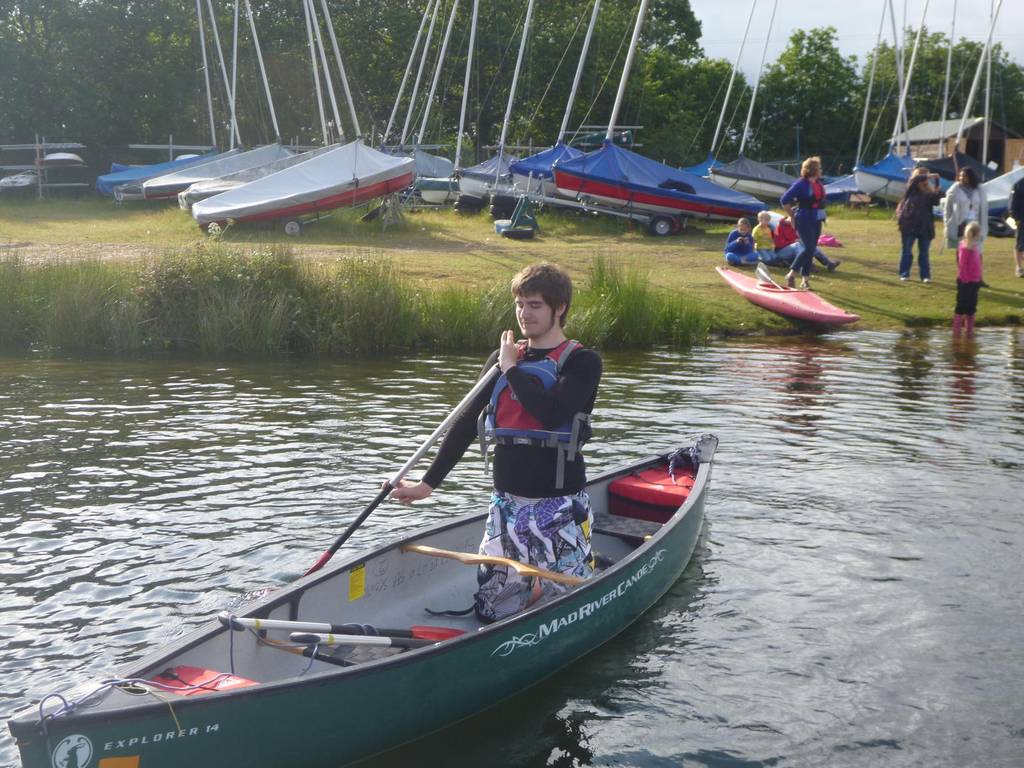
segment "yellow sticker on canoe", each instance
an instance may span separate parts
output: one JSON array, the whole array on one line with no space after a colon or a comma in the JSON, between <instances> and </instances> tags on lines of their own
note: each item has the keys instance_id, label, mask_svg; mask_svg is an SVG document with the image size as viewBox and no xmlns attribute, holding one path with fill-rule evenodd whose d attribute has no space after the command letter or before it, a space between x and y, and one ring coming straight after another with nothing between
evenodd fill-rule
<instances>
[{"instance_id":1,"label":"yellow sticker on canoe","mask_svg":"<svg viewBox=\"0 0 1024 768\"><path fill-rule=\"evenodd\" d=\"M361 564L352 569L349 574L349 593L348 598L350 602L360 599L365 593L365 565Z\"/></svg>"}]
</instances>

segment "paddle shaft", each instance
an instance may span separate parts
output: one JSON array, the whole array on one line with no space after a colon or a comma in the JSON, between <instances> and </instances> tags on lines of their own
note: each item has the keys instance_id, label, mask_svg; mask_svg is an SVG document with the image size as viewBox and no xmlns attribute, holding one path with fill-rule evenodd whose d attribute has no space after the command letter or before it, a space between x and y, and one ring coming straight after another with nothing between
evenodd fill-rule
<instances>
[{"instance_id":1,"label":"paddle shaft","mask_svg":"<svg viewBox=\"0 0 1024 768\"><path fill-rule=\"evenodd\" d=\"M290 636L292 642L308 645L324 645L337 646L342 645L417 648L435 644L439 641L415 638L374 636L345 634L292 632Z\"/></svg>"},{"instance_id":2,"label":"paddle shaft","mask_svg":"<svg viewBox=\"0 0 1024 768\"><path fill-rule=\"evenodd\" d=\"M390 493L399 486L400 482L412 467L426 454L439 438L451 425L468 405L485 389L490 386L500 370L496 364L480 378L474 386L452 411L447 418L442 421L421 446L384 486L367 508L355 519L304 575L309 575L321 569L347 540Z\"/></svg>"},{"instance_id":3,"label":"paddle shaft","mask_svg":"<svg viewBox=\"0 0 1024 768\"><path fill-rule=\"evenodd\" d=\"M236 617L226 612L218 613L218 619L223 626L237 630L252 629L258 631L280 631L318 633L327 633L335 635L357 635L423 639L435 641L464 634L462 630L445 627L423 626L413 626L408 629L387 629L353 623L343 624L336 624L321 622L293 621L286 620Z\"/></svg>"}]
</instances>

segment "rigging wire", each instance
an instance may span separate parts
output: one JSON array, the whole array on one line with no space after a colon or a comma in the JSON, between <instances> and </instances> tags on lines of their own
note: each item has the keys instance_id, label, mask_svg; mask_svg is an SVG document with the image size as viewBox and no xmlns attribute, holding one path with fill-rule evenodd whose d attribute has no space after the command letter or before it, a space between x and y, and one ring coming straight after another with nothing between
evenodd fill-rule
<instances>
[{"instance_id":1,"label":"rigging wire","mask_svg":"<svg viewBox=\"0 0 1024 768\"><path fill-rule=\"evenodd\" d=\"M627 40L631 37L632 31L629 25L627 25L618 46L603 80L597 91L593 97L586 113L581 120L579 125L570 138L571 139L565 143L571 145L573 140L578 136L582 126L586 124L604 89L612 73L617 67L618 58ZM639 9L639 2L637 6Z\"/></svg>"},{"instance_id":2,"label":"rigging wire","mask_svg":"<svg viewBox=\"0 0 1024 768\"><path fill-rule=\"evenodd\" d=\"M557 74L566 58L567 54L579 31L587 14L580 14L576 27L575 27L569 40L566 45L562 55L555 67L545 89L536 105L535 109L525 124L524 132L528 135L548 93L555 81Z\"/></svg>"}]
</instances>

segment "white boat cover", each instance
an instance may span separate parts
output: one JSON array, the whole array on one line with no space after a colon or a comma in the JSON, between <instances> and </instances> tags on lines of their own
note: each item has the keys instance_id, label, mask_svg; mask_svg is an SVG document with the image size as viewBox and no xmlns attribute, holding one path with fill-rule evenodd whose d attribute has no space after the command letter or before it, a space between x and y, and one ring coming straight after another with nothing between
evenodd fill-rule
<instances>
[{"instance_id":1,"label":"white boat cover","mask_svg":"<svg viewBox=\"0 0 1024 768\"><path fill-rule=\"evenodd\" d=\"M188 210L198 201L222 193L263 177L305 161L332 149L336 145L331 145L306 152L290 155L267 164L239 171L220 177L194 183L178 194L179 204L182 209Z\"/></svg>"},{"instance_id":2,"label":"white boat cover","mask_svg":"<svg viewBox=\"0 0 1024 768\"><path fill-rule=\"evenodd\" d=\"M377 151L358 140L330 150L312 158L234 189L198 202L192 208L193 217L200 225L230 220L267 219L350 205L392 192L409 185L415 176L415 164L412 158L398 157Z\"/></svg>"},{"instance_id":3,"label":"white boat cover","mask_svg":"<svg viewBox=\"0 0 1024 768\"><path fill-rule=\"evenodd\" d=\"M1019 166L996 178L982 184L986 194L990 216L998 216L1003 214L1008 210L1010 192L1013 186L1024 177L1024 166Z\"/></svg>"},{"instance_id":4,"label":"white boat cover","mask_svg":"<svg viewBox=\"0 0 1024 768\"><path fill-rule=\"evenodd\" d=\"M47 154L42 158L41 165L46 166L73 165L84 165L84 162L80 155L68 152L56 152Z\"/></svg>"},{"instance_id":5,"label":"white boat cover","mask_svg":"<svg viewBox=\"0 0 1024 768\"><path fill-rule=\"evenodd\" d=\"M234 150L218 155L216 159L189 165L176 172L160 176L147 180L143 183L143 192L146 198L155 198L173 196L197 182L216 178L239 171L266 164L293 154L290 150L279 144L273 144L246 151Z\"/></svg>"}]
</instances>

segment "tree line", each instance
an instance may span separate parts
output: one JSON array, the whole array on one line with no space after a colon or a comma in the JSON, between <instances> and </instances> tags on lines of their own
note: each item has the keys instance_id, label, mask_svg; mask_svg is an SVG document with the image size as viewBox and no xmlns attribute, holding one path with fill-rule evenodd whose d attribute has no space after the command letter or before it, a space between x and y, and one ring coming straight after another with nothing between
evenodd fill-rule
<instances>
[{"instance_id":1,"label":"tree line","mask_svg":"<svg viewBox=\"0 0 1024 768\"><path fill-rule=\"evenodd\" d=\"M29 142L36 135L83 142L97 164L116 159L128 143L164 143L172 133L176 143L210 143L210 135L199 32L194 0L28 0L0 5L0 143ZM868 122L867 160L880 157L896 119L896 53L889 44L860 61L839 51L834 27L797 30L762 77L745 154L768 162L821 153L831 171L849 169L856 153L872 57L878 58ZM678 166L696 162L708 154L732 67L726 60L705 58L699 43L701 27L687 0L653 0L618 123L643 126L635 135L643 154ZM389 118L427 0L352 0L329 5L362 130L369 140L377 141ZM593 0L546 0L536 5L509 134L512 145L542 148L554 142L571 87ZM299 0L251 0L282 140L307 145L322 142L302 4ZM481 1L466 124L467 162L484 157L499 136L527 3ZM569 126L605 124L610 113L637 6L636 0L604 0ZM460 112L472 2L461 0L423 143L454 147ZM237 80L237 111L242 142L250 146L275 139L242 4ZM911 124L940 117L949 40L942 32L925 31L907 102ZM992 71L993 120L1024 133L1024 69L996 45ZM949 113L961 114L983 44L963 38L954 44ZM718 156L724 160L736 157L752 89L742 73L737 73ZM205 1L201 0L219 145L228 143L228 106ZM410 124L418 129L441 34L453 0L442 0L432 48ZM225 0L213 3L230 80L233 4ZM347 137L353 136L333 61L331 72ZM405 124L407 104L400 105L398 123Z\"/></svg>"}]
</instances>

